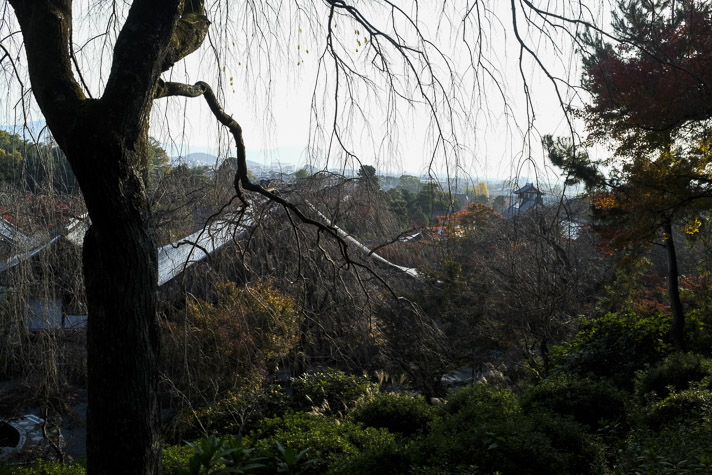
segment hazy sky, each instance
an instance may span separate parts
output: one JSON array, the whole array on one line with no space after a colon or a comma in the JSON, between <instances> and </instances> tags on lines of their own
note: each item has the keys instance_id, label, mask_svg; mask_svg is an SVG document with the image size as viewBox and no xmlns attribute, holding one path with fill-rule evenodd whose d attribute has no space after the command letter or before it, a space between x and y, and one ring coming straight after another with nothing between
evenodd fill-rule
<instances>
[{"instance_id":1,"label":"hazy sky","mask_svg":"<svg viewBox=\"0 0 712 475\"><path fill-rule=\"evenodd\" d=\"M332 25L331 52L327 40L329 10L321 0L299 2L277 2L278 9L264 8L269 2L228 3L215 1L209 13L212 24L210 37L196 53L164 75L166 79L190 82L205 80L220 94L225 109L242 124L249 159L266 164L277 160L333 167L358 167L358 161L376 166L380 172L469 176L474 179L556 175L545 166L538 140L542 134L566 135L571 134L552 83L542 71L542 66L559 79L561 99L576 106L582 102L576 96L580 73L570 38L561 30L550 28L547 35L524 20L520 9L517 18L521 39L536 52L540 65L525 51L520 64L520 48L514 33L510 3L502 0L481 1L479 14L462 23L468 2L418 2L419 10L404 0L402 14L378 6L381 2L356 2L369 22L389 36L374 37L350 17L336 15ZM155 101L151 133L174 155L207 151L224 156L234 155L234 144L208 111L203 98L171 98ZM75 50L88 87L95 97L100 94L110 66L112 38L120 30L121 12L117 24L108 24L100 3L76 0ZM6 124L23 118L20 86L8 86L8 99L0 111ZM42 119L25 95L26 117L30 120ZM580 2L562 0L537 2L563 9ZM12 22L3 24L0 38L13 29ZM413 49L395 50L389 39ZM19 49L19 43L3 40L4 47ZM603 26L602 14L594 11L597 23ZM333 54L338 56L342 68L338 73ZM9 80L7 60L2 65ZM525 80L531 102L527 103Z\"/></svg>"},{"instance_id":2,"label":"hazy sky","mask_svg":"<svg viewBox=\"0 0 712 475\"><path fill-rule=\"evenodd\" d=\"M483 53L496 77L490 78L480 72L480 84L475 84L467 50L458 38L463 32L445 20L436 23L437 11L421 15L423 32L441 46L462 79L458 93L466 96L463 102L472 109L458 132L463 148L455 166L450 166L449 173L469 174L475 177L508 177L520 174L532 176L534 166L543 175L545 170L538 142L540 134L568 135L568 127L552 84L543 74L539 65L526 56L519 70L519 46L513 33L508 2L491 2L497 9L491 13L491 23L484 33L488 36ZM299 155L310 141L310 129L315 127L311 106L324 45L323 38L308 36L302 27L303 39L285 39L281 54L270 72L270 90L253 92L243 85L251 82L244 70L246 61L239 59L250 51L239 52L224 65L225 109L234 114L243 127L251 159L263 163L277 160L305 162L309 157ZM384 138L366 131L363 123L356 119L348 127L349 134L356 137L352 151L365 163L375 165L379 170L399 173L406 171L421 173L427 171L433 147L427 126L432 120L423 108L401 105L396 122L388 136L395 144L379 148ZM228 142L217 140L216 126L202 100L188 100L188 113L184 123L190 139L189 151L209 151L225 153ZM578 83L577 59L563 42L556 44L529 35L528 40L550 72L574 84ZM384 105L372 97L387 93L382 82L377 85L368 104L358 104L367 108L371 128L384 128ZM535 129L527 142L524 137L528 122L522 75L526 78L532 100ZM355 51L365 35L355 35L357 27L344 36L355 47L348 53L358 59L370 57L368 50ZM196 56L186 63L190 77L200 70L204 56ZM443 174L447 158L440 157L433 167L436 172ZM260 94L268 94L273 123L265 115L265 97ZM323 96L317 95L317 107L331 108L332 104L319 102ZM561 85L565 100L572 100L571 91ZM338 158L330 158L329 167L341 164ZM258 74L264 81L267 76L264 65ZM327 59L322 65L322 72L331 66ZM507 108L498 87L503 88Z\"/></svg>"}]
</instances>

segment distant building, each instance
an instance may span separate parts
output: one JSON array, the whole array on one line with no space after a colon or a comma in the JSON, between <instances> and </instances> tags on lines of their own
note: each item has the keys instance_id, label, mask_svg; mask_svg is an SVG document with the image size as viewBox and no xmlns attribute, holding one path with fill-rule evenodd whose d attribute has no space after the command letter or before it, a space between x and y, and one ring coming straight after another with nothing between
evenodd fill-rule
<instances>
[{"instance_id":1,"label":"distant building","mask_svg":"<svg viewBox=\"0 0 712 475\"><path fill-rule=\"evenodd\" d=\"M508 219L520 214L536 208L543 205L543 193L539 190L531 183L528 183L512 193L518 196L512 200L512 204L501 214Z\"/></svg>"}]
</instances>

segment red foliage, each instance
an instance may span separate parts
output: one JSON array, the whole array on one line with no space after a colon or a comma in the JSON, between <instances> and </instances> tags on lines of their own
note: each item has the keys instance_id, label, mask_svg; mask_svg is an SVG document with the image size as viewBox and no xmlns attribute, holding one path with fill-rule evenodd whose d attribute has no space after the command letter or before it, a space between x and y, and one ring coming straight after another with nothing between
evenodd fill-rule
<instances>
[{"instance_id":1,"label":"red foliage","mask_svg":"<svg viewBox=\"0 0 712 475\"><path fill-rule=\"evenodd\" d=\"M626 132L633 128L654 131L663 131L671 129L691 120L704 120L712 117L712 17L701 7L691 1L683 23L675 25L663 26L653 34L647 31L639 33L644 37L631 39L637 47L625 42L617 47L600 47L587 64L588 85L593 95L594 103L586 109L587 115L601 120L599 131L603 133L613 123L616 127L612 130L618 134Z\"/></svg>"}]
</instances>

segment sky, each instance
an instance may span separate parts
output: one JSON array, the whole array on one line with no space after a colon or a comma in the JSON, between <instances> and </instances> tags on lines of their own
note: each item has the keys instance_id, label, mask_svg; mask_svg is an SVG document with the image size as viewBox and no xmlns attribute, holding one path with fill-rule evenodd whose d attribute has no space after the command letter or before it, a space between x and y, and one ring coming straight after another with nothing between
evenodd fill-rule
<instances>
[{"instance_id":1,"label":"sky","mask_svg":"<svg viewBox=\"0 0 712 475\"><path fill-rule=\"evenodd\" d=\"M433 149L431 118L424 107L411 107L402 101L395 107L401 107L386 137L364 131L368 128L355 119L348 130L355 137L349 150L357 154L362 162L374 165L382 173L398 174L404 172L417 174L456 175L478 180L482 178L537 177L548 180L556 179L556 172L546 166L539 143L542 134L569 135L570 131L552 83L532 59L525 56L520 70L519 45L512 31L508 2L490 2L496 10L491 12L490 26L484 32L489 36L483 46L485 59L494 72L495 80L490 80L482 71L478 71L480 84L476 84L468 56L459 38L463 31L447 21L435 22L438 11L421 13L421 29L452 59L450 64L461 76L459 88L452 96L462 95L461 109L456 133L461 147L456 158L441 153L431 165ZM313 159L299 153L308 145L315 118L310 112L310 105L319 73L319 37L285 42L285 59L299 65L295 68L283 63L278 67L290 69L288 76L277 73L269 93L273 124L265 125L261 118L260 100L253 102L248 90L245 95L239 85L249 81L243 71L229 64L224 75L235 78L235 94L227 87L226 109L233 111L245 129L245 138L251 159L266 164L275 160L303 163ZM535 49L545 67L554 75L573 85L578 85L580 74L577 57L565 45L566 38L558 38L558 42L543 40L531 31L528 37L519 17L522 38ZM358 96L359 106L371 108L367 114L373 128L385 128L384 109L390 106L371 97ZM191 151L196 146L210 147L216 140L209 130L191 135ZM581 105L573 90L559 82L563 101ZM198 123L210 127L211 119L204 107L197 111ZM364 67L360 55L369 56L368 51L352 49L348 53L359 58L353 62L358 67ZM530 89L532 111L527 115L523 77ZM357 35L349 29L343 41L356 46ZM326 112L326 123L333 110L331 104L316 101ZM374 95L388 95L382 82L377 84ZM432 60L440 69L441 78L445 75L443 62L436 57ZM336 159L330 157L328 167L342 165L337 153ZM445 117L450 113L441 104L438 113ZM525 136L532 116L534 128ZM389 140L394 143L379 148L370 144L380 145ZM310 55L294 53L311 48ZM581 123L575 123L576 130L582 131Z\"/></svg>"},{"instance_id":2,"label":"sky","mask_svg":"<svg viewBox=\"0 0 712 475\"><path fill-rule=\"evenodd\" d=\"M577 58L565 35L547 38L517 15L521 38L536 51L541 66L525 53L520 67L520 48L513 31L510 3L496 0L480 3L492 9L482 12L481 28L460 21L463 15L462 2L448 2L453 8L440 11L433 8L442 2L425 2L418 11L407 6L413 2L399 2L408 17L376 7L382 2L357 3L369 23L389 35L376 37L351 18L335 15L332 42L343 68L339 74L326 46L328 10L322 1L300 2L278 2L279 10L262 9L268 2L215 3L208 14L212 22L210 36L199 51L163 75L165 79L192 82L206 80L217 92L225 107L242 125L249 159L266 165L277 161L328 168L358 168L360 163L374 165L381 174L427 174L476 180L521 177L555 180L557 172L546 166L539 143L542 134L567 135L571 133L552 83L543 73L542 65L557 78L563 101L581 106L577 91L563 84L578 85L580 74ZM204 151L222 157L235 155L234 144L213 118L202 98L172 98L155 101L150 130L172 156ZM75 40L79 66L91 92L98 96L109 71L112 31L119 31L120 24L107 26L100 4L86 0L76 0ZM0 112L2 124L18 122L23 89L14 86ZM473 66L462 39L483 50L482 64ZM389 38L414 48L401 55L392 47ZM41 115L30 106L27 119L41 121ZM531 97L531 108L527 107L524 78ZM482 31L482 41L477 44L476 31ZM573 123L574 128L583 134L581 123ZM385 66L391 71L389 77L380 72ZM415 73L421 76L420 84L412 79ZM111 32L98 40L97 32ZM444 136L437 141L438 125ZM424 37L419 38L414 23ZM377 54L379 44L384 55Z\"/></svg>"},{"instance_id":3,"label":"sky","mask_svg":"<svg viewBox=\"0 0 712 475\"><path fill-rule=\"evenodd\" d=\"M524 145L522 135L527 124L523 86L518 63L519 49L511 29L508 8L501 8L492 15L501 18L502 25L492 27L485 54L499 74L497 80L504 88L510 110L505 110L504 103L494 85L486 81L481 91L472 93L474 86L472 77L467 77L469 62L461 44L453 43L453 26L447 23L439 25L428 20L438 14L425 15L422 27L434 40L444 44L455 68L463 75L462 95L470 94L481 97L466 97L464 103L472 108L467 123L459 132L465 150L447 173L483 177L504 178L521 174L531 176L534 163L540 174L545 171L538 142L529 151ZM319 70L320 37L284 41L286 52L272 78L273 84L268 92L257 91L269 95L273 123L265 123L263 101L255 99L242 85L249 82L240 53L220 71L226 84L225 108L233 113L245 130L245 140L251 160L268 164L272 161L305 163L310 160L303 151L309 143L310 129L314 125L310 107ZM426 173L433 144L428 141L428 124L431 120L424 108L405 107L397 115L397 122L389 136L396 144L378 149L368 143L374 141L379 143L388 139L376 134L366 135L364 125L355 120L349 128L349 133L361 136L350 149L360 156L362 162L374 165L383 173ZM534 143L538 141L537 133L567 134L567 126L552 85L531 61L525 61L523 73L532 89L535 120ZM177 140L179 146L190 145L184 150L234 154L225 148L230 142L216 138L215 124L202 101L193 99L187 106L190 141ZM552 48L542 47L539 52L548 66L572 82L576 82L578 74L575 63L562 64ZM374 128L383 127L383 106L371 98L370 110L368 116ZM185 68L191 72L200 70L200 55L189 59ZM441 157L433 166L435 172L443 175L446 157ZM350 29L343 42L368 36L351 34ZM568 61L571 51L559 51L559 55ZM387 94L382 84L378 84L376 94ZM348 52L355 56L368 54L367 50L356 53L355 48ZM330 168L343 163L337 158L329 163ZM333 112L332 104L320 103L324 109ZM312 47L311 53L298 55L297 51L305 51ZM290 69L289 74L280 74L284 69ZM232 77L234 87L228 86ZM500 7L507 2L496 2ZM179 151L174 146L172 155Z\"/></svg>"}]
</instances>

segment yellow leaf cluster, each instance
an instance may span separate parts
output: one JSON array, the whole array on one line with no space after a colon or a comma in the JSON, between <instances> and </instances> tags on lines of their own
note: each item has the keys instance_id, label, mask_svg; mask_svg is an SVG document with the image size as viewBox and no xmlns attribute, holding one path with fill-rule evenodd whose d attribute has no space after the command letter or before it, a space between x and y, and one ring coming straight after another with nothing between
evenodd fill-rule
<instances>
[{"instance_id":1,"label":"yellow leaf cluster","mask_svg":"<svg viewBox=\"0 0 712 475\"><path fill-rule=\"evenodd\" d=\"M686 223L683 229L686 234L690 236L693 236L699 233L702 225L702 221L697 217L693 217Z\"/></svg>"},{"instance_id":2,"label":"yellow leaf cluster","mask_svg":"<svg viewBox=\"0 0 712 475\"><path fill-rule=\"evenodd\" d=\"M611 209L616 207L617 201L613 195L609 193L603 193L593 197L592 200L593 208L601 210L606 210Z\"/></svg>"}]
</instances>

